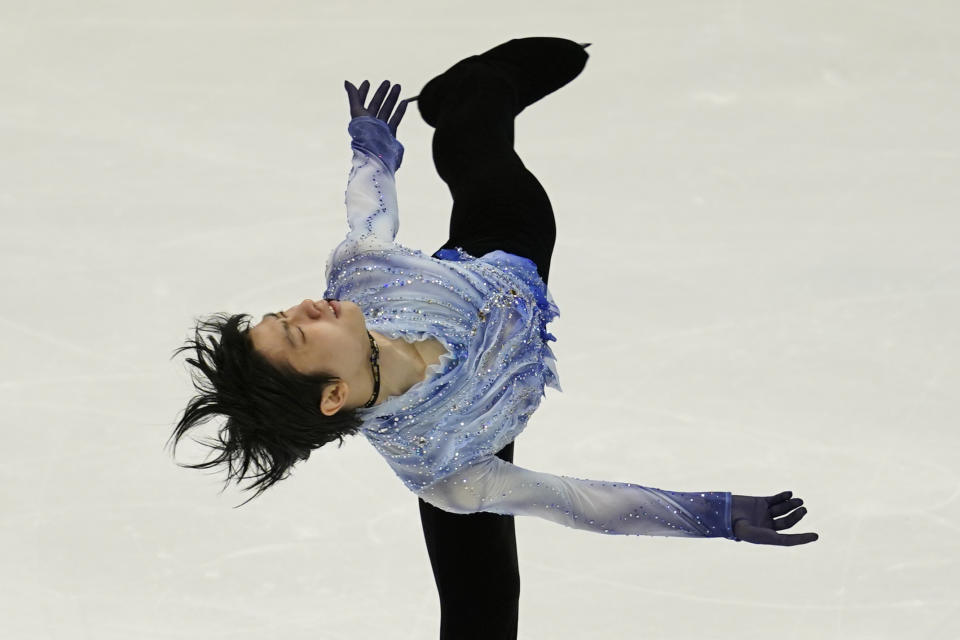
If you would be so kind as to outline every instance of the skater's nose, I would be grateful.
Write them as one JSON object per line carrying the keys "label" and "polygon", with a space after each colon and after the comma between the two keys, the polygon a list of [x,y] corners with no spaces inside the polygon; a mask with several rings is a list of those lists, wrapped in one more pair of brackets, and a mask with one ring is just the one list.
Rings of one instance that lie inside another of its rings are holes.
{"label": "skater's nose", "polygon": [[311,319],[316,319],[322,317],[321,311],[317,308],[317,304],[311,299],[304,299],[296,309],[305,317]]}

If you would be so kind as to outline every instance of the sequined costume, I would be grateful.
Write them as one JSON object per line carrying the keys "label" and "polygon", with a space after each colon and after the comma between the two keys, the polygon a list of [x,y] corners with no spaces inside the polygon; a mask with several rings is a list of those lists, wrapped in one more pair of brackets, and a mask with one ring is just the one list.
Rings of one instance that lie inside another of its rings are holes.
{"label": "sequined costume", "polygon": [[326,265],[327,287],[323,297],[351,300],[362,308],[368,329],[410,342],[436,337],[447,349],[438,363],[427,368],[426,377],[403,394],[357,412],[363,422],[360,430],[409,489],[434,506],[455,513],[487,512],[541,517],[571,527],[610,534],[735,538],[730,525],[730,492],[673,492],[626,483],[577,479],[528,470],[495,457],[495,453],[513,440],[524,428],[548,386],[561,390],[546,325],[558,314],[558,308],[531,260],[501,251],[471,257],[460,249],[441,251],[436,258],[394,242],[399,224],[394,174],[402,163],[403,147],[382,120],[362,115],[348,124],[353,156],[345,197],[349,230],[346,238],[331,253]]}

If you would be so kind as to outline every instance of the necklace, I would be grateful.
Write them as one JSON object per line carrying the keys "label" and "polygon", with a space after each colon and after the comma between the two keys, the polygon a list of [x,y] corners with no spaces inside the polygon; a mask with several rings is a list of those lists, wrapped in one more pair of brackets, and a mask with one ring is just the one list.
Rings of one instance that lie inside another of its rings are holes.
{"label": "necklace", "polygon": [[373,337],[368,331],[368,336],[370,343],[372,352],[370,358],[374,381],[374,387],[372,396],[363,407],[366,408],[373,406],[377,399],[380,388],[380,374],[378,358],[379,358],[379,349]]}

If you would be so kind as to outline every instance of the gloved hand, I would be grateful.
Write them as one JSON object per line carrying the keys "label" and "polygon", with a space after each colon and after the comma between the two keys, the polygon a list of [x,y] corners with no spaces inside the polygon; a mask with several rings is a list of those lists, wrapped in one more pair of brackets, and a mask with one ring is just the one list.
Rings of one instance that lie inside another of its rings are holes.
{"label": "gloved hand", "polygon": [[[416,98],[402,100],[397,107],[397,101],[401,88],[399,84],[394,85],[387,96],[390,83],[387,79],[383,81],[373,96],[368,107],[363,106],[370,85],[368,80],[364,80],[358,88],[348,81],[344,81],[350,107],[351,118],[362,116],[371,116],[386,122],[392,134],[396,137],[397,129],[405,112],[408,102]],[[390,115],[396,105],[396,112]]]}
{"label": "gloved hand", "polygon": [[[791,534],[781,534],[776,532],[794,526],[807,512],[807,508],[792,510],[804,504],[801,498],[791,498],[792,491],[786,491],[771,497],[759,497],[732,495],[731,518],[734,535],[741,540],[757,544],[792,546],[816,541],[819,536],[815,533]],[[772,519],[792,512],[779,520]]]}

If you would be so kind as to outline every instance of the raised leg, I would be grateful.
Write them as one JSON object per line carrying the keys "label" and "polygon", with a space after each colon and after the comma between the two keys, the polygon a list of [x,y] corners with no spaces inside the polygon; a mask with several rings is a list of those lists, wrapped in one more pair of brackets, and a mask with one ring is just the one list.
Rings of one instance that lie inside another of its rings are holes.
{"label": "raised leg", "polygon": [[537,265],[542,279],[547,280],[556,234],[554,214],[550,201],[542,185],[525,166],[514,149],[514,118],[528,105],[568,83],[581,72],[588,57],[581,45],[567,39],[536,37],[511,40],[479,55],[466,58],[427,83],[420,93],[418,105],[424,119],[435,127],[432,145],[434,162],[439,175],[447,184],[453,198],[449,238],[442,248],[460,247],[476,256],[498,249],[531,259]]}

